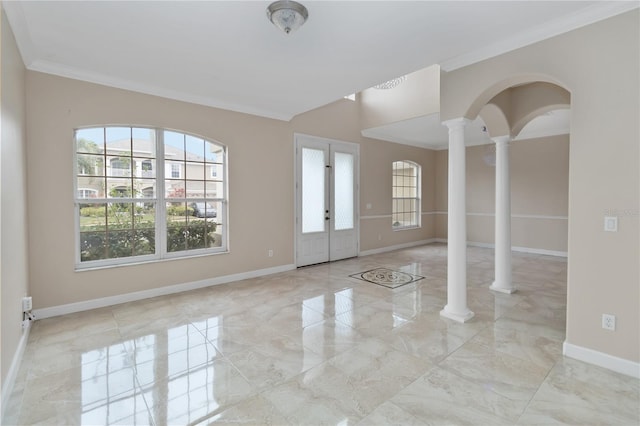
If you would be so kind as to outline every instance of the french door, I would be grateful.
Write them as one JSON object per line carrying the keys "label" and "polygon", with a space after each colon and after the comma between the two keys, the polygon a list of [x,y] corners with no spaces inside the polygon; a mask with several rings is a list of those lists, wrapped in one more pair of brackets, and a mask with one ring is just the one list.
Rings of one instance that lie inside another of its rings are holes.
{"label": "french door", "polygon": [[354,257],[358,255],[359,223],[358,205],[359,145],[297,134],[295,138],[296,160],[296,267]]}

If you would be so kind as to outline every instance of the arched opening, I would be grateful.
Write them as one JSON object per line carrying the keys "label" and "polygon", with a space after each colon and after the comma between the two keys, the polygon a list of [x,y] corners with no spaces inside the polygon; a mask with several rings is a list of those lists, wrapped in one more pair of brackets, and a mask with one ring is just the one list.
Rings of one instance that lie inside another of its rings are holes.
{"label": "arched opening", "polygon": [[515,89],[527,85],[538,83],[546,83],[557,87],[564,90],[565,92],[570,93],[569,88],[559,80],[547,75],[539,74],[517,74],[496,82],[479,93],[466,110],[464,117],[472,120],[477,117],[484,106],[488,104],[501,93],[510,89]]}
{"label": "arched opening", "polygon": [[[520,284],[529,291],[533,288],[527,280],[525,255],[512,255],[512,251],[568,256],[568,221],[569,143],[568,121],[571,95],[566,88],[549,76],[518,75],[495,83],[481,92],[470,104],[462,118],[445,122],[449,128],[449,173],[457,170],[457,181],[464,180],[467,185],[452,187],[449,181],[449,199],[455,198],[455,203],[449,202],[448,223],[448,235],[459,228],[464,234],[464,239],[458,235],[454,246],[449,236],[449,262],[460,275],[449,280],[448,304],[442,312],[443,316],[465,322],[474,313],[465,304],[466,281],[463,270],[466,266],[469,282],[476,284],[489,281],[487,272],[466,264],[466,255],[461,252],[465,241],[470,245],[494,248],[495,260],[491,290],[509,294],[517,290]],[[480,119],[485,123],[486,141],[483,146],[469,146],[462,136],[451,133],[457,123],[463,123],[463,128]],[[563,293],[562,314],[553,314],[564,318],[566,311],[566,262],[558,262],[563,265],[564,276],[559,291]],[[487,289],[471,288],[471,295]],[[452,155],[452,147],[458,146],[456,155]],[[566,325],[563,320],[560,331],[564,332]]]}
{"label": "arched opening", "polygon": [[[513,233],[512,245],[534,251],[562,254],[567,253],[568,225],[568,193],[570,93],[562,87],[546,79],[526,82],[516,79],[518,83],[495,94],[477,113],[484,121],[495,152],[495,137],[505,136],[509,138],[506,150],[508,175],[511,229]],[[496,88],[515,81],[511,78],[489,88],[483,98],[491,95]],[[488,164],[496,167],[496,180],[498,177],[500,164]],[[498,182],[494,194],[498,198]],[[473,237],[473,224],[469,230]],[[470,205],[470,211],[476,206]]]}

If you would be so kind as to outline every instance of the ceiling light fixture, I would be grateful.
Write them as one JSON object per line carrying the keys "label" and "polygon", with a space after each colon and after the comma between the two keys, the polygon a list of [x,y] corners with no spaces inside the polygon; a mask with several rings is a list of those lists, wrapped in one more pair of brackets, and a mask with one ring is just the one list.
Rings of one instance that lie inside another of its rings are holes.
{"label": "ceiling light fixture", "polygon": [[267,9],[267,16],[274,25],[282,30],[287,34],[298,29],[300,27],[305,23],[308,17],[308,12],[305,6],[293,0],[280,0],[270,4]]}
{"label": "ceiling light fixture", "polygon": [[373,86],[375,89],[382,90],[386,90],[395,88],[407,79],[406,75],[400,77],[398,77],[377,85]]}

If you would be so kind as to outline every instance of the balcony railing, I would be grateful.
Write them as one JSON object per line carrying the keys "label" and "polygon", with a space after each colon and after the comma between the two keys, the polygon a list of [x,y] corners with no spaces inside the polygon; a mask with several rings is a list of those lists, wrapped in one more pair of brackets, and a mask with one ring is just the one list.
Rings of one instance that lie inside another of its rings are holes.
{"label": "balcony railing", "polygon": [[109,176],[114,177],[130,177],[131,175],[131,171],[132,170],[128,169],[111,168],[109,171]]}

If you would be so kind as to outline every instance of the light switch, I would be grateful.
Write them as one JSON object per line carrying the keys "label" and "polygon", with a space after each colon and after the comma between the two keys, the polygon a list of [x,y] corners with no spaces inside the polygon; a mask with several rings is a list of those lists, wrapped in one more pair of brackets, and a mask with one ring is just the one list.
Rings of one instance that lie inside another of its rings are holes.
{"label": "light switch", "polygon": [[604,230],[608,232],[617,232],[618,228],[618,217],[616,216],[605,216],[604,221]]}

